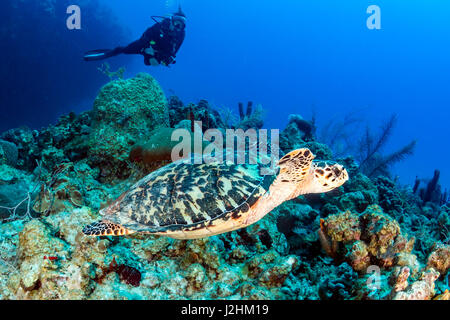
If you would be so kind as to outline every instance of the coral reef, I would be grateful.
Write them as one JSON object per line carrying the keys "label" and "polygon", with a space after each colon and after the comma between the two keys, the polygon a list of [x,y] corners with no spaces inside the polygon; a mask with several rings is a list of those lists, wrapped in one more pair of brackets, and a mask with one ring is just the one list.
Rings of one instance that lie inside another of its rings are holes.
{"label": "coral reef", "polygon": [[[148,173],[157,169],[164,165],[169,164],[172,160],[172,151],[174,147],[180,143],[180,140],[172,140],[172,134],[179,128],[168,128],[162,127],[153,131],[149,139],[145,140],[147,143],[134,145],[130,151],[129,155],[129,159],[132,163],[136,163],[144,173]],[[177,154],[176,157],[183,158],[188,158],[191,154],[195,152],[195,138],[193,134],[191,134],[189,138],[190,150],[185,154]],[[208,143],[207,141],[202,141],[202,150],[207,147]],[[189,127],[184,129],[188,130],[188,132],[192,133],[189,123]],[[184,144],[186,141],[182,140]],[[183,121],[180,122],[182,125]]]}
{"label": "coral reef", "polygon": [[[57,299],[116,298],[120,299],[215,298],[245,298],[249,299],[272,298],[288,298],[279,290],[298,265],[298,258],[292,255],[288,255],[284,246],[284,237],[275,230],[273,225],[268,223],[255,225],[251,230],[211,238],[188,241],[181,241],[165,238],[136,236],[113,241],[102,239],[87,238],[81,234],[82,225],[94,221],[95,215],[88,208],[84,207],[70,212],[55,213],[40,220],[35,219],[16,227],[16,235],[12,236],[17,247],[10,248],[11,254],[17,251],[19,265],[0,292],[4,298]],[[272,239],[268,232],[277,236],[279,240]],[[267,230],[268,226],[274,230]]]}
{"label": "coral reef", "polygon": [[150,167],[149,171],[153,168],[157,169],[157,167],[154,167],[156,163],[160,162],[162,165],[164,162],[168,163],[171,159],[172,148],[180,142],[176,141],[171,141],[172,132],[177,129],[168,128],[159,128],[151,133],[150,139],[147,139],[145,144],[138,144],[134,145],[130,151],[129,156],[130,161],[143,164]]}
{"label": "coral reef", "polygon": [[288,126],[292,126],[298,130],[299,131],[303,133],[301,140],[308,141],[312,140],[316,129],[315,125],[313,121],[310,121],[304,120],[302,116],[297,114],[291,114],[288,119]]}
{"label": "coral reef", "polygon": [[[419,281],[415,281],[410,285],[408,285],[407,280],[409,273],[408,271],[405,271],[405,274],[399,276],[398,281],[404,282],[402,284],[396,284],[395,289],[396,293],[393,299],[396,300],[430,300],[435,294],[434,288],[436,279],[439,277],[439,273],[432,269],[430,269],[423,273]],[[405,266],[402,270],[409,270]]]}
{"label": "coral reef", "polygon": [[35,184],[33,181],[33,175],[5,165],[0,165],[0,221],[6,219],[13,219],[16,217],[29,217],[30,215],[29,207],[31,203],[33,190],[35,189]]}
{"label": "coral reef", "polygon": [[315,141],[313,135],[315,131],[315,127],[314,120],[309,121],[305,120],[299,115],[289,115],[289,121],[286,127],[280,134],[279,142],[280,150],[286,153],[294,149],[303,148],[309,148],[316,156],[316,160],[330,160],[334,158],[331,150],[327,145]]}
{"label": "coral reef", "polygon": [[[384,175],[368,177],[352,157],[336,159],[348,169],[351,180],[331,193],[302,196],[281,205],[257,223],[243,229],[203,239],[181,240],[142,234],[119,237],[90,238],[82,235],[81,228],[99,219],[98,211],[116,198],[145,174],[165,164],[175,142],[169,141],[174,128],[185,128],[192,131],[194,121],[202,121],[202,131],[211,128],[236,128],[254,117],[252,127],[259,127],[260,114],[251,106],[245,111],[242,105],[239,119],[233,124],[205,100],[185,106],[177,97],[171,97],[167,103],[161,89],[154,79],[143,73],[134,79],[112,81],[104,87],[95,101],[93,109],[77,115],[73,113],[61,117],[56,124],[40,130],[31,130],[24,127],[10,130],[0,136],[0,299],[332,299],[449,299],[448,283],[450,260],[449,242],[450,212],[448,204],[422,200],[419,185],[414,189],[400,186]],[[315,123],[293,114],[280,137],[281,152],[287,152],[294,148],[309,147],[321,160],[333,160],[330,147],[314,140]],[[437,190],[435,182],[424,189]]]}
{"label": "coral reef", "polygon": [[18,151],[17,146],[13,143],[7,141],[1,140],[0,141],[0,165],[5,164],[13,167],[16,165],[18,157]]}
{"label": "coral reef", "polygon": [[248,102],[246,110],[244,114],[243,102],[238,104],[239,116],[239,123],[234,126],[240,129],[247,130],[251,128],[256,129],[260,129],[264,126],[263,117],[263,111],[261,106],[259,105],[253,110],[253,102]]}
{"label": "coral reef", "polygon": [[168,126],[168,117],[167,102],[163,92],[159,85],[150,75],[142,73],[133,79],[112,81],[103,87],[95,101],[92,112],[92,130],[87,140],[89,160],[93,167],[101,168],[101,175],[107,179],[126,177],[129,173],[126,163],[131,147],[149,137],[151,132],[159,127]]}
{"label": "coral reef", "polygon": [[400,227],[396,221],[389,216],[383,213],[381,208],[377,205],[371,205],[360,215],[353,214],[350,210],[343,213],[331,215],[321,222],[319,233],[321,238],[324,251],[333,257],[339,257],[343,258],[357,271],[365,271],[368,266],[372,263],[383,267],[390,267],[394,265],[394,261],[398,254],[403,253],[410,253],[413,248],[415,238],[408,239],[407,235],[401,234]]}
{"label": "coral reef", "polygon": [[343,300],[350,299],[353,295],[352,291],[354,282],[357,278],[357,275],[348,264],[344,263],[338,266],[336,274],[329,278],[325,278],[321,283],[319,287],[319,295],[321,299],[326,300]]}
{"label": "coral reef", "polygon": [[440,183],[439,185],[440,171],[435,169],[433,177],[426,182],[426,186],[422,188],[419,187],[423,181],[417,178],[416,179],[415,184],[413,188],[413,193],[418,194],[420,198],[424,203],[431,202],[435,204],[440,206],[444,205],[448,203],[450,197],[447,191],[443,192]]}
{"label": "coral reef", "polygon": [[450,266],[450,245],[446,245],[439,243],[438,243],[435,249],[428,257],[427,268],[433,268],[438,271],[443,275],[446,275]]}
{"label": "coral reef", "polygon": [[220,129],[224,129],[225,125],[218,111],[212,108],[209,103],[205,100],[200,100],[197,104],[191,103],[185,106],[179,98],[175,96],[171,96],[168,103],[169,115],[170,127],[174,128],[178,126],[183,120],[198,121],[202,121],[202,131],[212,128]]}

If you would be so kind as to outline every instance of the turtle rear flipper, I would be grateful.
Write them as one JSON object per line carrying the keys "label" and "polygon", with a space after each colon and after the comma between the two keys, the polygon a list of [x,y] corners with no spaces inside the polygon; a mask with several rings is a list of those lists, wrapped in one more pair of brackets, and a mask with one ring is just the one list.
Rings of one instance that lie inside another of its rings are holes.
{"label": "turtle rear flipper", "polygon": [[123,226],[106,221],[99,221],[94,223],[83,228],[83,233],[88,236],[119,236],[126,235],[134,233],[134,231],[124,228]]}

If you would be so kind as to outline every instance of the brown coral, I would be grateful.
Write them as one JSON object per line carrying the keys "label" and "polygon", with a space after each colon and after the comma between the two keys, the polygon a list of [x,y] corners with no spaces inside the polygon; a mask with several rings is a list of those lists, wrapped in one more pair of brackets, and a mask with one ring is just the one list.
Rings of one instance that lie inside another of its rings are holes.
{"label": "brown coral", "polygon": [[264,286],[269,288],[278,287],[282,286],[284,282],[289,274],[298,264],[298,259],[294,256],[291,256],[284,258],[284,261],[269,268],[262,273],[259,279],[259,283]]}
{"label": "brown coral", "polygon": [[438,272],[432,268],[423,273],[421,279],[413,283],[407,287],[405,291],[400,291],[394,296],[394,300],[430,300],[434,295],[435,282],[439,276],[439,272]]}
{"label": "brown coral", "polygon": [[363,239],[369,243],[368,248],[369,252],[374,256],[381,256],[387,253],[389,247],[394,244],[394,240],[400,233],[400,227],[396,221],[387,215],[382,213],[380,208],[377,206],[370,206],[362,218],[362,220],[364,227]]}
{"label": "brown coral", "polygon": [[450,245],[438,244],[437,245],[434,251],[429,255],[428,259],[427,268],[433,268],[438,271],[443,275],[445,275],[450,267]]}
{"label": "brown coral", "polygon": [[396,255],[394,262],[395,265],[401,267],[408,267],[412,276],[416,276],[421,268],[420,264],[417,259],[417,256],[408,252],[401,252]]}
{"label": "brown coral", "polygon": [[372,205],[367,208],[361,219],[361,223],[363,227],[362,238],[368,245],[368,251],[372,256],[378,260],[380,265],[386,267],[394,266],[394,260],[397,253],[404,252],[410,252],[413,248],[415,239],[413,238],[409,239],[401,233],[400,227],[397,221],[382,212],[381,208],[377,205]]}
{"label": "brown coral", "polygon": [[323,223],[323,228],[325,233],[332,241],[345,242],[359,240],[361,235],[360,224],[358,216],[350,211],[347,211],[341,214],[336,214],[328,216],[326,220]]}
{"label": "brown coral", "polygon": [[111,273],[114,272],[118,274],[120,278],[120,280],[127,284],[137,287],[140,285],[141,279],[141,272],[137,269],[131,266],[123,264],[117,264],[114,256],[111,262],[108,267],[102,269],[102,273],[93,280],[100,284],[101,284],[106,277]]}
{"label": "brown coral", "polygon": [[391,284],[393,287],[393,291],[394,295],[397,292],[405,290],[408,286],[409,285],[408,280],[408,279],[410,275],[410,268],[406,266],[402,267],[395,267],[391,275],[391,279],[390,280]]}
{"label": "brown coral", "polygon": [[443,293],[439,295],[432,299],[435,300],[446,300],[446,301],[450,300],[450,291],[448,289],[443,292]]}
{"label": "brown coral", "polygon": [[[338,244],[342,242],[345,246],[345,259],[352,267],[356,271],[363,272],[371,263],[384,267],[389,267],[394,266],[396,261],[401,261],[407,257],[400,254],[409,254],[412,250],[414,245],[415,239],[402,234],[398,222],[389,216],[383,213],[382,209],[377,205],[373,205],[368,207],[360,217],[350,211],[346,211],[342,213],[338,214],[329,215],[325,220],[321,220],[320,228],[318,232],[321,245],[325,252],[330,256],[336,259],[343,258],[338,255],[342,253],[342,250],[338,252],[339,247]],[[412,262],[407,265],[413,269],[415,274],[418,270],[417,262]]]}
{"label": "brown coral", "polygon": [[245,266],[246,272],[250,278],[256,278],[263,270],[265,265],[272,263],[274,261],[280,257],[280,255],[274,250],[272,249],[264,253],[256,255],[247,262]]}
{"label": "brown coral", "polygon": [[346,256],[346,258],[349,262],[352,267],[355,271],[365,271],[370,264],[370,256],[367,250],[367,246],[363,241],[357,240],[352,245],[349,251]]}

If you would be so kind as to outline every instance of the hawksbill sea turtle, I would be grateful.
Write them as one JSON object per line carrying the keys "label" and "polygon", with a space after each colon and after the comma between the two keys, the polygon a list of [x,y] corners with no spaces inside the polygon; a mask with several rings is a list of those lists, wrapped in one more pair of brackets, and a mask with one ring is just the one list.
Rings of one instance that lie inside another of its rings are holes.
{"label": "hawksbill sea turtle", "polygon": [[348,179],[348,173],[343,166],[322,161],[312,161],[315,157],[309,149],[303,148],[291,152],[282,157],[277,163],[278,175],[261,175],[262,164],[238,164],[211,162],[213,163],[192,164],[182,160],[178,160],[151,173],[139,181],[109,206],[101,210],[102,220],[84,227],[83,234],[90,236],[128,235],[136,232],[162,235],[177,239],[192,239],[206,237],[223,233],[246,227],[256,222],[285,201],[292,199],[304,194],[328,192],[344,184]]}

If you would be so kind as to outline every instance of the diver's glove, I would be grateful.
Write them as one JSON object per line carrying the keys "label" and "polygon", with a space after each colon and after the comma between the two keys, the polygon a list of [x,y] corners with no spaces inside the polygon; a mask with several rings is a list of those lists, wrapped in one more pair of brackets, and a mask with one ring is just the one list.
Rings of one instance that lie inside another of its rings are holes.
{"label": "diver's glove", "polygon": [[167,65],[174,64],[176,63],[176,60],[174,56],[170,56],[167,60],[167,62],[166,60]]}
{"label": "diver's glove", "polygon": [[176,62],[176,61],[175,57],[171,56],[163,60],[162,61],[161,63],[165,66],[169,67],[171,64],[175,64]]}

